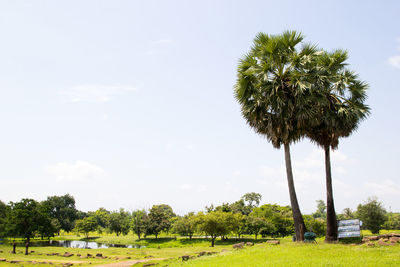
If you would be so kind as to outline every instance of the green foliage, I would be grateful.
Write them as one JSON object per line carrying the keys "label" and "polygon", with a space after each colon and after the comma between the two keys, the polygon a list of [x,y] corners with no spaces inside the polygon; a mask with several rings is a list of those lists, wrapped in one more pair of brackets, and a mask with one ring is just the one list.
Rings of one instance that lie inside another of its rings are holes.
{"label": "green foliage", "polygon": [[[251,217],[256,217],[264,219],[267,223],[271,223],[274,227],[274,231],[271,235],[277,236],[281,236],[281,237],[293,234],[294,232],[294,228],[291,208],[288,206],[281,206],[274,204],[265,204],[261,206],[254,209],[250,216]],[[258,224],[261,222],[257,222]],[[254,232],[251,233],[255,234]]]}
{"label": "green foliage", "polygon": [[45,209],[52,219],[57,219],[61,229],[69,233],[74,227],[74,222],[78,217],[78,212],[75,207],[75,200],[72,195],[67,194],[62,196],[52,196],[47,198],[42,204],[44,205]]}
{"label": "green foliage", "polygon": [[213,248],[216,237],[221,236],[221,237],[226,236],[232,231],[232,226],[231,222],[235,220],[232,213],[225,212],[221,211],[213,211],[206,214],[200,213],[198,214],[199,222],[199,230],[207,235],[211,237],[211,245]]}
{"label": "green foliage", "polygon": [[169,230],[171,226],[171,219],[176,216],[170,206],[165,204],[160,204],[162,205],[153,205],[148,214],[149,220],[148,226],[146,230],[146,234],[153,234],[157,237],[161,231],[169,231]]}
{"label": "green foliage", "polygon": [[10,202],[10,208],[6,218],[6,230],[7,236],[14,237],[22,237],[27,239],[28,241],[37,234],[39,234],[42,236],[52,236],[55,230],[51,223],[51,219],[45,211],[45,208],[33,199],[23,199],[19,202]]}
{"label": "green foliage", "polygon": [[356,216],[353,211],[349,208],[345,208],[343,211],[343,213],[338,215],[338,220],[344,220],[355,219],[356,217]]}
{"label": "green foliage", "polygon": [[357,208],[357,214],[359,218],[363,223],[362,228],[370,230],[374,234],[379,233],[379,231],[387,220],[386,211],[383,206],[381,202],[380,202],[375,198],[370,198],[363,204],[359,204]]}
{"label": "green foliage", "polygon": [[384,223],[383,228],[383,229],[392,230],[400,230],[400,213],[394,213],[390,212],[387,217],[389,219]]}
{"label": "green foliage", "polygon": [[313,215],[304,215],[304,220],[307,228],[310,232],[314,232],[317,236],[317,237],[321,237],[325,235],[326,233],[326,221],[324,218],[320,217],[315,218],[314,216],[315,212]]}
{"label": "green foliage", "polygon": [[118,236],[121,234],[125,235],[128,234],[131,226],[131,217],[129,213],[129,212],[124,211],[124,209],[120,209],[120,211],[116,211],[112,212],[111,213],[108,217],[108,221],[107,228],[111,231],[109,232],[114,232]]}
{"label": "green foliage", "polygon": [[102,228],[106,228],[109,223],[109,221],[110,211],[109,211],[104,208],[100,208],[94,212],[88,212],[88,216],[94,217],[97,221],[98,225]]}
{"label": "green foliage", "polygon": [[172,229],[173,233],[176,233],[182,236],[186,236],[190,238],[191,239],[195,232],[197,228],[199,221],[198,217],[192,212],[182,217],[177,218],[177,219],[173,224]]}
{"label": "green foliage", "polygon": [[76,232],[85,234],[86,238],[89,236],[89,232],[92,232],[97,230],[98,226],[99,226],[95,217],[91,216],[92,217],[86,217],[82,219],[76,221],[75,227],[74,229]]}
{"label": "green foliage", "polygon": [[6,227],[6,223],[7,209],[7,205],[3,202],[0,199],[0,237],[4,237],[6,233],[5,229]]}
{"label": "green foliage", "polygon": [[322,200],[317,200],[317,211],[312,214],[313,218],[321,218],[326,219],[326,205],[324,201]]}
{"label": "green foliage", "polygon": [[132,213],[132,228],[134,233],[137,234],[139,241],[140,239],[142,234],[145,234],[149,224],[149,218],[145,210],[137,210],[133,212]]}

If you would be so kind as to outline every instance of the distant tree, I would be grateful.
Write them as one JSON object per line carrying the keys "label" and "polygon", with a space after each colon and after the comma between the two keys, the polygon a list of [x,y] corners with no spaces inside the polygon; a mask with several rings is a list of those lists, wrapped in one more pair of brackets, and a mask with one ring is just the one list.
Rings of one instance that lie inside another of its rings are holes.
{"label": "distant tree", "polygon": [[124,211],[121,207],[120,211],[116,211],[112,212],[109,216],[108,222],[108,226],[107,226],[110,231],[110,232],[114,232],[118,236],[121,234],[126,235],[128,234],[131,226],[131,217],[129,213],[129,212]]}
{"label": "distant tree", "polygon": [[133,232],[137,235],[139,240],[141,239],[141,235],[146,233],[146,230],[148,226],[149,222],[149,218],[145,210],[137,210],[132,212],[132,228]]}
{"label": "distant tree", "polygon": [[3,202],[0,199],[0,237],[4,237],[5,235],[6,222],[7,210],[7,205]]}
{"label": "distant tree", "polygon": [[7,214],[6,221],[6,232],[7,236],[12,237],[21,237],[25,238],[27,243],[26,250],[25,254],[28,254],[28,248],[30,241],[30,239],[34,237],[36,233],[40,233],[42,235],[51,235],[53,230],[51,223],[51,218],[42,210],[44,209],[40,207],[39,203],[32,199],[23,199],[19,202],[10,202],[10,209]]}
{"label": "distant tree", "polygon": [[319,237],[321,237],[325,235],[326,231],[326,222],[324,218],[322,217],[314,217],[315,213],[311,215],[303,215],[304,219],[307,229],[309,229],[309,231],[313,232]]}
{"label": "distant tree", "polygon": [[75,199],[71,195],[67,194],[62,196],[51,196],[47,198],[48,199],[42,202],[45,207],[47,212],[52,219],[57,219],[61,229],[69,233],[74,227],[74,222],[78,217],[78,212],[75,206]]}
{"label": "distant tree", "polygon": [[232,231],[231,226],[229,222],[233,214],[231,213],[220,211],[213,211],[206,214],[200,213],[198,214],[199,218],[199,230],[207,235],[211,237],[211,246],[214,247],[215,239],[219,236],[223,237],[227,235]]}
{"label": "distant tree", "polygon": [[90,217],[86,217],[82,219],[76,221],[74,230],[77,232],[85,234],[86,238],[88,238],[90,232],[96,231],[99,226],[97,221],[95,217],[91,216]]}
{"label": "distant tree", "polygon": [[240,213],[235,213],[231,215],[228,222],[230,225],[231,230],[233,234],[235,234],[238,238],[242,237],[240,236],[245,233],[247,229],[246,224],[246,216]]}
{"label": "distant tree", "polygon": [[400,230],[400,213],[396,213],[390,212],[387,217],[389,219],[384,223],[383,228],[383,229],[392,230]]}
{"label": "distant tree", "polygon": [[248,216],[246,222],[247,229],[246,229],[248,234],[250,234],[254,235],[256,240],[257,240],[257,237],[260,233],[261,229],[265,227],[269,222],[267,222],[267,220],[263,218],[254,216]]}
{"label": "distant tree", "polygon": [[312,214],[312,217],[315,218],[326,218],[326,205],[324,201],[322,200],[318,200],[316,201],[317,203],[317,208],[316,212]]}
{"label": "distant tree", "polygon": [[281,206],[274,204],[265,204],[261,206],[254,209],[250,216],[255,217],[263,218],[267,221],[272,223],[275,229],[273,235],[282,237],[293,234],[294,228],[291,208],[288,206]]}
{"label": "distant tree", "polygon": [[186,236],[190,238],[191,240],[195,232],[198,224],[199,222],[198,217],[192,212],[189,213],[182,217],[177,218],[177,220],[173,223],[172,228],[173,233],[176,233],[182,236]]}
{"label": "distant tree", "polygon": [[99,226],[98,231],[101,232],[106,228],[109,222],[110,211],[109,211],[104,208],[100,208],[94,212],[88,212],[88,214],[87,215],[95,218],[96,219]]}
{"label": "distant tree", "polygon": [[259,206],[260,202],[262,197],[261,194],[253,192],[249,193],[246,193],[246,194],[242,196],[242,199],[247,202],[251,210],[250,211],[255,207]]}
{"label": "distant tree", "polygon": [[147,230],[147,234],[153,234],[157,238],[160,232],[164,231],[168,232],[171,226],[171,219],[176,216],[170,206],[165,204],[160,204],[162,205],[153,205],[151,209],[150,208],[148,216],[149,218],[149,224]]}
{"label": "distant tree", "polygon": [[362,228],[370,230],[374,234],[379,233],[379,230],[382,229],[383,224],[387,221],[386,211],[383,206],[381,202],[380,202],[375,198],[370,198],[363,204],[359,204],[357,208],[357,214],[359,218],[363,223]]}
{"label": "distant tree", "polygon": [[355,215],[353,211],[349,208],[345,208],[343,211],[343,213],[338,215],[338,219],[341,220],[345,220],[354,219],[355,217]]}
{"label": "distant tree", "polygon": [[222,203],[222,205],[218,206],[215,207],[213,211],[231,212],[232,212],[232,208],[230,204],[228,203]]}

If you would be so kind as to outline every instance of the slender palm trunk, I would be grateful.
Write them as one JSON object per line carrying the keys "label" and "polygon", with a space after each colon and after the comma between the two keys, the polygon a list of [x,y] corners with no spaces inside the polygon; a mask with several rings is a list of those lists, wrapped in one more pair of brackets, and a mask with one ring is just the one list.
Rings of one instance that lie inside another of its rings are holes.
{"label": "slender palm trunk", "polygon": [[291,162],[290,152],[290,148],[289,144],[284,144],[285,156],[286,169],[289,191],[290,199],[294,222],[296,238],[296,241],[303,241],[304,239],[304,233],[306,230],[304,222],[298,203],[294,184],[293,177]]}
{"label": "slender palm trunk", "polygon": [[338,234],[336,214],[335,212],[333,196],[332,181],[331,169],[330,154],[330,148],[329,144],[324,146],[325,154],[325,159],[326,179],[327,201],[327,228],[325,240],[327,242],[333,242],[337,240]]}

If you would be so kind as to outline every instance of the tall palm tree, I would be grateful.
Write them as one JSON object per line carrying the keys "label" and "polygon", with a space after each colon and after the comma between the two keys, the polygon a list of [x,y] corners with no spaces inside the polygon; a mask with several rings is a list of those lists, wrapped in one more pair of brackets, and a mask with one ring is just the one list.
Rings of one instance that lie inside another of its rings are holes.
{"label": "tall palm tree", "polygon": [[347,52],[341,50],[337,50],[331,53],[325,52],[318,56],[318,62],[313,84],[313,93],[316,99],[315,104],[317,111],[316,117],[319,125],[312,124],[307,131],[306,135],[314,142],[323,148],[325,152],[326,187],[327,197],[327,228],[325,242],[331,242],[336,241],[338,237],[337,223],[333,197],[330,150],[338,148],[339,138],[348,136],[358,128],[359,123],[369,115],[369,107],[364,103],[368,86],[365,82],[360,81],[355,73],[346,69]]}
{"label": "tall palm tree", "polygon": [[287,179],[297,241],[304,241],[305,224],[298,203],[293,178],[290,153],[290,144],[299,140],[304,136],[304,128],[314,119],[312,106],[313,102],[308,79],[309,73],[314,70],[315,62],[315,56],[319,53],[313,45],[303,45],[298,52],[295,47],[302,42],[303,38],[301,34],[294,31],[287,31],[280,35],[270,35],[259,33],[254,40],[254,44],[249,53],[240,60],[235,88],[235,97],[241,105],[242,114],[251,128],[269,140],[276,149],[284,146]]}

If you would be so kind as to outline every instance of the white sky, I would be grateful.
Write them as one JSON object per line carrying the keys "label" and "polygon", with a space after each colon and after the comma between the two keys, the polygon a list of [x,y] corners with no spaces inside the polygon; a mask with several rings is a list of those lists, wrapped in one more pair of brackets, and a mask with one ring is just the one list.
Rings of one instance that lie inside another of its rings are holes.
{"label": "white sky", "polygon": [[[38,1],[0,1],[0,199],[6,202],[28,197],[42,200],[50,195],[73,194],[80,210],[92,210],[102,207],[113,210],[122,207],[127,209],[148,208],[154,204],[167,203],[178,213],[202,210],[206,204],[237,201],[245,192],[257,192],[263,195],[263,203],[290,204],[284,169],[284,155],[246,125],[233,95],[238,59],[247,52],[257,31],[276,34],[288,29],[301,30],[308,40],[327,50],[341,48],[348,49],[350,67],[370,84],[368,104],[372,107],[372,114],[351,137],[341,141],[338,151],[333,156],[334,195],[337,212],[349,207],[353,209],[370,196],[377,196],[389,210],[400,211],[399,142],[400,121],[398,109],[400,66],[400,5],[398,1],[333,1],[331,5],[318,1]],[[315,146],[304,140],[291,148],[297,194],[303,214],[316,210],[316,199],[325,199],[323,153]]]}

